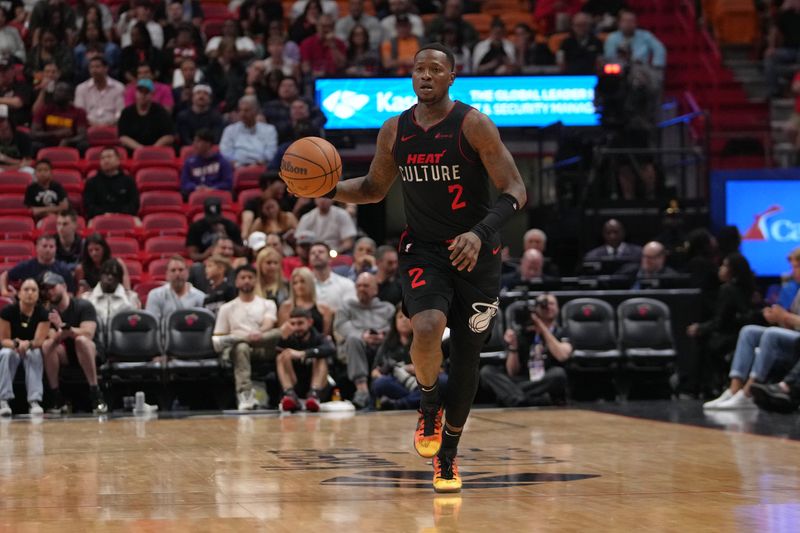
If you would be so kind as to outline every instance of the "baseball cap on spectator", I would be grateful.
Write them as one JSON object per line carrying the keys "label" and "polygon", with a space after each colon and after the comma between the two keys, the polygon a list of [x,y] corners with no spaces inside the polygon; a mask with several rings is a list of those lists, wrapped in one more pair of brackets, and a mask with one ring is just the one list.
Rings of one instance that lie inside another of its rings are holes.
{"label": "baseball cap on spectator", "polygon": [[253,250],[256,253],[266,246],[267,236],[264,232],[256,231],[249,236],[247,240],[247,246]]}
{"label": "baseball cap on spectator", "polygon": [[41,285],[46,286],[54,286],[60,284],[67,285],[64,279],[61,275],[51,271],[48,271],[43,274]]}
{"label": "baseball cap on spectator", "polygon": [[299,230],[294,233],[295,240],[298,245],[310,245],[317,241],[315,234],[309,230]]}
{"label": "baseball cap on spectator", "polygon": [[213,221],[218,220],[222,218],[222,203],[220,198],[216,197],[209,197],[204,200],[204,212],[206,218]]}
{"label": "baseball cap on spectator", "polygon": [[153,92],[154,88],[154,84],[153,84],[152,80],[145,78],[138,80],[136,86],[137,90],[144,89],[149,92]]}
{"label": "baseball cap on spectator", "polygon": [[192,92],[194,93],[201,92],[205,92],[210,95],[214,93],[213,92],[210,86],[206,84],[198,84],[193,87]]}

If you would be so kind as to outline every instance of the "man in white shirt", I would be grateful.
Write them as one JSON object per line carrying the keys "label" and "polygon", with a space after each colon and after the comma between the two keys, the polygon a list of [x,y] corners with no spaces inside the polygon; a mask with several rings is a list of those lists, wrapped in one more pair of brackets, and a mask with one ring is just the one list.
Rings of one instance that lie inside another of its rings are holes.
{"label": "man in white shirt", "polygon": [[256,269],[248,264],[236,269],[235,284],[238,291],[237,298],[222,305],[218,313],[215,326],[213,341],[216,350],[233,361],[235,381],[239,411],[251,410],[259,407],[252,388],[251,375],[251,360],[254,356],[260,359],[274,358],[276,343],[281,336],[281,330],[274,327],[277,321],[277,308],[275,302],[261,297],[255,294],[256,278]]}
{"label": "man in white shirt", "polygon": [[411,12],[408,0],[389,0],[389,7],[392,14],[382,19],[380,24],[383,28],[383,39],[392,39],[397,37],[396,23],[398,15],[406,15],[411,23],[411,33],[421,39],[425,38],[425,29],[421,17]]}
{"label": "man in white shirt", "polygon": [[239,109],[240,121],[230,125],[224,129],[220,143],[220,152],[225,158],[236,166],[259,165],[267,165],[272,159],[277,151],[278,141],[277,131],[274,126],[258,121],[259,105],[257,98],[251,95],[246,95],[239,100]]}
{"label": "man in white shirt", "polygon": [[86,111],[89,124],[95,126],[116,125],[120,115],[125,106],[123,96],[125,88],[122,83],[108,76],[108,66],[104,56],[94,56],[89,63],[89,70],[90,78],[77,86],[75,94],[75,106]]}
{"label": "man in white shirt", "polygon": [[157,49],[162,49],[164,42],[163,28],[158,23],[153,20],[153,7],[150,0],[137,0],[133,9],[120,16],[117,28],[121,36],[120,41],[120,47],[123,48],[131,45],[131,29],[136,23],[141,22],[145,23],[153,45]]}
{"label": "man in white shirt", "polygon": [[326,305],[335,311],[339,309],[347,299],[356,298],[355,285],[353,281],[337,274],[332,271],[330,265],[330,249],[325,242],[315,242],[309,250],[309,263],[315,278],[315,284],[318,303]]}
{"label": "man in white shirt", "polygon": [[330,249],[336,250],[339,255],[352,249],[357,232],[355,224],[346,210],[334,205],[331,199],[322,197],[315,200],[317,207],[304,215],[300,218],[296,231],[311,231],[319,241],[325,242]]}
{"label": "man in white shirt", "polygon": [[167,319],[170,314],[176,310],[203,306],[205,294],[188,283],[188,270],[185,259],[180,256],[173,256],[168,263],[166,274],[167,284],[150,291],[147,299],[146,310],[154,315],[160,322]]}
{"label": "man in white shirt", "polygon": [[348,42],[352,29],[358,24],[364,26],[368,32],[371,47],[377,50],[383,40],[383,29],[380,22],[376,17],[369,15],[364,12],[364,0],[349,0],[348,4],[349,10],[349,14],[336,20],[335,27],[335,35],[344,42]]}
{"label": "man in white shirt", "polygon": [[121,311],[139,309],[141,305],[137,294],[133,291],[126,290],[122,283],[123,273],[122,267],[118,260],[112,258],[102,264],[100,272],[100,280],[92,291],[84,294],[84,298],[93,304],[97,313],[97,321],[107,327],[114,315]]}

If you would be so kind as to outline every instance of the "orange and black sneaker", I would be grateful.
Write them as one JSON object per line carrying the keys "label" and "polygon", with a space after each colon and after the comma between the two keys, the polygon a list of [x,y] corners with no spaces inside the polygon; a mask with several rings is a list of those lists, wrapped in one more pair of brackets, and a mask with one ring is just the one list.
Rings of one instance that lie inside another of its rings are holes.
{"label": "orange and black sneaker", "polygon": [[436,493],[456,493],[461,491],[462,485],[462,481],[458,471],[455,454],[451,457],[444,453],[436,455],[433,459],[434,474],[433,479],[433,486]]}
{"label": "orange and black sneaker", "polygon": [[417,427],[414,436],[414,445],[415,449],[419,455],[425,458],[432,458],[438,453],[441,447],[442,437],[442,427],[443,407],[435,409],[418,409],[419,417]]}

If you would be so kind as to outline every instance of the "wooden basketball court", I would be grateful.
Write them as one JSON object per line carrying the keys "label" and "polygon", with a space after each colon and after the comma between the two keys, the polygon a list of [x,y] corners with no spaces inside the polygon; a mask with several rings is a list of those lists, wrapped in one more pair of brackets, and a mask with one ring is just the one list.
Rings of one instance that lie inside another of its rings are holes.
{"label": "wooden basketball court", "polygon": [[461,446],[461,469],[465,487],[461,495],[435,495],[430,486],[431,466],[411,450],[414,413],[296,415],[192,416],[183,419],[87,418],[1,421],[0,436],[0,531],[266,531],[271,532],[496,531],[797,531],[800,526],[800,443],[792,440],[646,420],[577,409],[474,410]]}

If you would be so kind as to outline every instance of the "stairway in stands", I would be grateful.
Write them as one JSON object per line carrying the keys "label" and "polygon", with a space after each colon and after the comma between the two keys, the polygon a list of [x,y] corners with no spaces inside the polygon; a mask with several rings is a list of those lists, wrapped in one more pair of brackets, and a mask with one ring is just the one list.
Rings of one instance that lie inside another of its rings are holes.
{"label": "stairway in stands", "polygon": [[668,63],[665,75],[665,92],[681,101],[696,104],[709,112],[711,169],[738,168],[757,168],[771,165],[770,155],[771,149],[769,108],[764,102],[749,98],[742,84],[725,64],[719,47],[709,33],[697,24],[693,0],[635,0],[628,3],[638,13],[639,27],[652,31],[665,45],[668,51]]}

